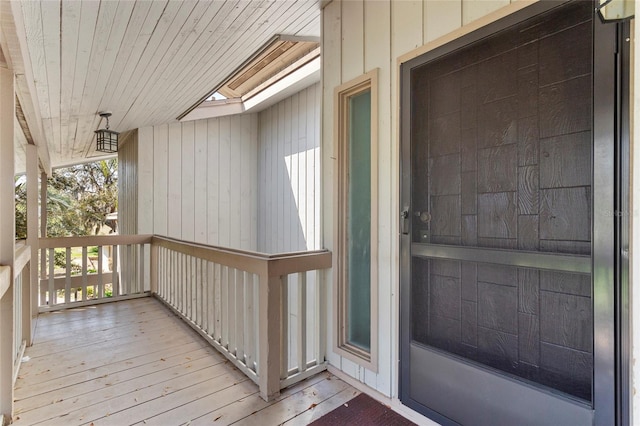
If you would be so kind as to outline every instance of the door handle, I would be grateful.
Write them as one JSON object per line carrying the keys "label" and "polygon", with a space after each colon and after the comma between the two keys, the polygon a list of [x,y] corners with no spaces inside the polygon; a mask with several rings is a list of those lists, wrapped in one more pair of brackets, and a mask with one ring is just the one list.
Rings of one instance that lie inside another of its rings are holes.
{"label": "door handle", "polygon": [[401,230],[402,234],[406,235],[409,234],[409,209],[410,208],[406,207],[401,211],[400,215],[401,221]]}

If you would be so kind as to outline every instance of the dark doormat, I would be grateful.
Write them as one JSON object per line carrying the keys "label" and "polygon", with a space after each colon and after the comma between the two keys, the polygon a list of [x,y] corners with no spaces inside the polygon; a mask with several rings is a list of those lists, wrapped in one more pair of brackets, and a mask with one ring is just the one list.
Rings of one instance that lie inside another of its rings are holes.
{"label": "dark doormat", "polygon": [[374,426],[395,426],[416,425],[384,405],[365,394],[361,394],[337,408],[311,423],[311,425],[316,426],[361,425]]}

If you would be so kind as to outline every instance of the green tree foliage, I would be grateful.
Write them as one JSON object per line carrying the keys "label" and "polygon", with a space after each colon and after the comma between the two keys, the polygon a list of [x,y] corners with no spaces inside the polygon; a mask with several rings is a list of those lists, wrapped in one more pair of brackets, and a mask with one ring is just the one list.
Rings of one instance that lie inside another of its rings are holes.
{"label": "green tree foliage", "polygon": [[[107,214],[117,211],[117,159],[110,159],[97,162],[84,164],[56,170],[48,180],[47,193],[47,235],[51,237],[92,235],[97,234],[104,225],[109,225],[106,220]],[[24,238],[26,234],[26,198],[25,183],[23,178],[17,178],[16,183],[16,238]]]}
{"label": "green tree foliage", "polygon": [[15,210],[16,212],[15,217],[16,235],[16,239],[26,239],[27,234],[26,219],[26,181],[23,175],[15,178],[14,184],[15,188]]}

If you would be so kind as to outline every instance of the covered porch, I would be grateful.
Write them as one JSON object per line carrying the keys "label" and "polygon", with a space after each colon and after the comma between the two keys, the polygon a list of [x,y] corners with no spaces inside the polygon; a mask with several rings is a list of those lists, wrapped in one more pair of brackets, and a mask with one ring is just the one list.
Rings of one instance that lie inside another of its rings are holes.
{"label": "covered porch", "polygon": [[28,348],[15,386],[14,425],[78,424],[111,425],[136,424],[225,424],[307,424],[355,397],[360,392],[325,371],[284,390],[278,397],[267,403],[260,397],[258,386],[195,333],[188,325],[156,298],[144,297],[130,300],[45,313],[39,316],[33,346]]}

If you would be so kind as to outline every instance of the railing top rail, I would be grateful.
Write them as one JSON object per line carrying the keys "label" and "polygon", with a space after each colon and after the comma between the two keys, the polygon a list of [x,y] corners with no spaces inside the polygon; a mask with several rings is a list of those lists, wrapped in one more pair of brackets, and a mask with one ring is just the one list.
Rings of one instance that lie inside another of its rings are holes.
{"label": "railing top rail", "polygon": [[270,276],[276,276],[318,269],[325,269],[331,267],[331,253],[327,250],[319,250],[272,254],[215,246],[191,242],[187,242],[172,238],[160,236],[153,236],[151,244],[167,248],[182,253],[252,273]]}
{"label": "railing top rail", "polygon": [[39,238],[39,248],[63,248],[72,247],[95,246],[122,245],[143,244],[151,243],[152,235],[146,234],[140,235],[110,235],[88,236],[59,237],[47,238]]}
{"label": "railing top rail", "polygon": [[6,292],[10,287],[12,283],[11,272],[11,266],[0,266],[0,298],[2,298]]}
{"label": "railing top rail", "polygon": [[14,278],[18,277],[27,263],[31,260],[31,251],[30,246],[26,245],[22,245],[16,249],[15,253],[14,264]]}

